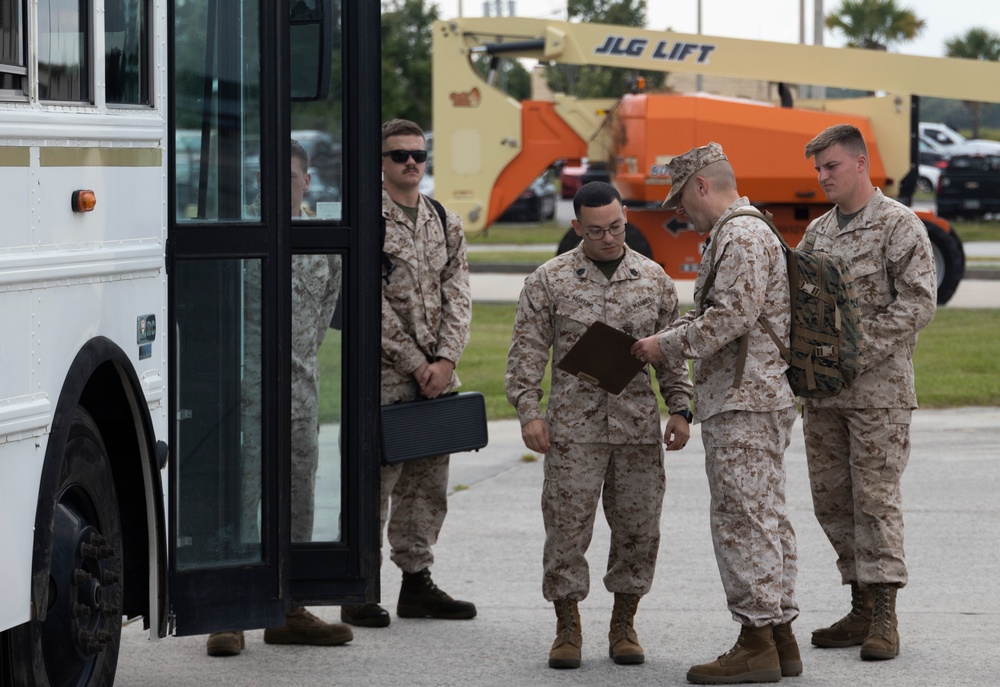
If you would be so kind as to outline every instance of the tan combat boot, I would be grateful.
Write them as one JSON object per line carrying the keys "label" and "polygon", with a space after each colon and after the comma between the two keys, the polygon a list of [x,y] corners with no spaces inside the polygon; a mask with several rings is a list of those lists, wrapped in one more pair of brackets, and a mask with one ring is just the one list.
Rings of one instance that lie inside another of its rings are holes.
{"label": "tan combat boot", "polygon": [[896,603],[897,587],[893,585],[881,584],[871,586],[874,599],[874,605],[870,632],[862,644],[860,655],[863,660],[887,660],[895,658],[899,653],[899,644],[898,623],[896,613]]}
{"label": "tan combat boot", "polygon": [[639,643],[633,626],[634,618],[640,596],[620,593],[615,593],[615,601],[610,623],[609,640],[609,655],[616,664],[640,664],[644,662],[644,652],[642,647]]}
{"label": "tan combat boot", "polygon": [[245,640],[243,631],[226,631],[210,634],[207,639],[206,648],[208,655],[218,657],[239,655],[245,646]]}
{"label": "tan combat boot", "polygon": [[327,623],[309,612],[303,607],[295,607],[292,611],[286,614],[286,622],[284,626],[264,629],[264,642],[268,644],[290,645],[288,644],[326,646],[341,645],[351,641],[353,637],[352,631],[347,625],[339,623]]}
{"label": "tan combat boot", "polygon": [[781,669],[778,655],[772,635],[772,626],[756,628],[742,625],[741,633],[733,648],[711,663],[693,666],[687,673],[687,681],[698,684],[728,684],[744,682],[776,682],[781,680]]}
{"label": "tan combat boot", "polygon": [[549,667],[558,669],[569,668],[579,668],[581,661],[582,633],[577,601],[573,599],[561,599],[554,602],[555,610],[557,617],[557,634],[549,653]]}
{"label": "tan combat boot", "polygon": [[772,635],[778,655],[782,677],[799,676],[803,671],[803,666],[798,645],[791,628],[792,620],[787,623],[779,624],[772,627]]}
{"label": "tan combat boot", "polygon": [[851,582],[852,602],[851,611],[845,616],[829,627],[815,630],[812,634],[812,645],[823,648],[835,648],[861,645],[869,633],[872,615],[873,595],[870,589],[862,590],[858,582]]}

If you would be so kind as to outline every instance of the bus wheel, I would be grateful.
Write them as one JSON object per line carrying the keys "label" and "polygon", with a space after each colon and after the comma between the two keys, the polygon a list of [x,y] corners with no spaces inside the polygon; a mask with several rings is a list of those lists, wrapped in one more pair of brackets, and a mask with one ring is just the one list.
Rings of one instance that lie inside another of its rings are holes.
{"label": "bus wheel", "polygon": [[952,297],[965,273],[965,260],[964,249],[961,241],[956,232],[947,232],[932,222],[924,221],[932,245],[933,255],[937,276],[937,305],[945,305]]}
{"label": "bus wheel", "polygon": [[32,620],[9,631],[14,684],[35,687],[101,687],[113,684],[117,663],[121,631],[123,586],[122,581],[122,532],[118,503],[106,448],[97,425],[85,410],[77,408],[63,452],[62,477],[55,498],[52,533],[36,533],[36,551],[41,544],[52,548],[47,613],[44,621]]}

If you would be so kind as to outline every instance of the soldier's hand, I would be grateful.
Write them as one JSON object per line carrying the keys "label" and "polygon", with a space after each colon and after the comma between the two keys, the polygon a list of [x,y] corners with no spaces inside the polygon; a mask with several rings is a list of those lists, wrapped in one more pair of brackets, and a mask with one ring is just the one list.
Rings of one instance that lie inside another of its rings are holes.
{"label": "soldier's hand", "polygon": [[436,398],[447,388],[452,376],[454,365],[451,361],[443,358],[420,367],[414,374],[419,386],[421,395],[428,399]]}
{"label": "soldier's hand", "polygon": [[542,419],[536,419],[529,422],[522,426],[521,430],[523,440],[527,448],[540,453],[544,453],[548,451],[550,447],[550,442],[548,428],[546,422]]}
{"label": "soldier's hand", "polygon": [[668,420],[664,433],[664,442],[668,451],[674,451],[682,449],[687,443],[690,438],[690,426],[687,420],[681,415],[672,414]]}
{"label": "soldier's hand", "polygon": [[631,353],[644,363],[657,363],[663,361],[665,357],[660,350],[657,335],[653,335],[648,337],[641,339],[634,344],[631,349]]}

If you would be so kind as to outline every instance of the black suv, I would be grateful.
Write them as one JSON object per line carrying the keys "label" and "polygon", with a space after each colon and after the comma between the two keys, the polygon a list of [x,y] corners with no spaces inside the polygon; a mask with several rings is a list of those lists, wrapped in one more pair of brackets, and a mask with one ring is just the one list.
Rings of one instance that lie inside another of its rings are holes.
{"label": "black suv", "polygon": [[979,218],[986,214],[1000,214],[1000,147],[996,150],[962,150],[960,146],[948,158],[947,165],[941,172],[936,195],[937,214],[947,219],[964,218]]}

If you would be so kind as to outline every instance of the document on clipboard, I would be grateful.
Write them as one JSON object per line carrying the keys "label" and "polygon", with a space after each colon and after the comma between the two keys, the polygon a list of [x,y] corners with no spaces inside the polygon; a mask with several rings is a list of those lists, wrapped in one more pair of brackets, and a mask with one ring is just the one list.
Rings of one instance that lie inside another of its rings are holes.
{"label": "document on clipboard", "polygon": [[631,354],[631,347],[637,340],[632,336],[601,321],[595,321],[556,366],[562,370],[615,395],[620,393],[646,364]]}

